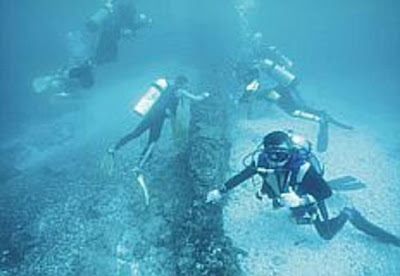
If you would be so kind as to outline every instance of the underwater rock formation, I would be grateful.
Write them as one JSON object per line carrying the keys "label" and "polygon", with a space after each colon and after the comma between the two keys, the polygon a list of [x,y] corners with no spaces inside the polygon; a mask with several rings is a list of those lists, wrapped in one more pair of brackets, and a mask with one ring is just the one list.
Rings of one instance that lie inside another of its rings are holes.
{"label": "underwater rock formation", "polygon": [[175,230],[177,259],[177,275],[237,275],[241,273],[236,261],[235,251],[229,239],[224,236],[222,225],[222,205],[205,204],[205,196],[209,190],[223,182],[229,158],[230,146],[228,135],[229,115],[229,105],[222,105],[221,102],[228,103],[228,96],[226,88],[221,80],[227,77],[227,72],[219,70],[217,66],[213,70],[201,76],[201,81],[207,90],[211,92],[213,96],[204,103],[193,105],[191,109],[191,120],[189,136],[189,167],[192,189],[192,201],[183,218],[178,222]]}

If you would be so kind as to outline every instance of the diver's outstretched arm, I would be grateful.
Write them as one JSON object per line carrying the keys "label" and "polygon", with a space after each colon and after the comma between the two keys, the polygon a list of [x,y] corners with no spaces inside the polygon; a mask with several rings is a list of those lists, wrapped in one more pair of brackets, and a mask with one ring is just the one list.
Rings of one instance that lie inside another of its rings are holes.
{"label": "diver's outstretched arm", "polygon": [[294,88],[290,90],[292,98],[300,105],[303,106],[307,106],[306,102],[302,96],[301,95],[300,91],[295,87],[296,88]]}
{"label": "diver's outstretched arm", "polygon": [[326,240],[331,240],[343,227],[347,223],[348,217],[346,213],[342,212],[336,217],[330,219],[328,213],[326,206],[324,201],[319,201],[317,204],[317,208],[315,211],[316,219],[314,220],[314,224],[315,228],[320,236],[321,237]]}
{"label": "diver's outstretched arm", "polygon": [[211,95],[207,92],[204,92],[204,93],[200,95],[196,95],[191,93],[188,91],[184,89],[179,89],[179,94],[191,100],[196,101],[201,101],[209,97]]}
{"label": "diver's outstretched arm", "polygon": [[146,162],[148,161],[152,154],[154,150],[154,148],[156,144],[156,142],[151,142],[145,149],[139,161],[138,166],[139,169],[142,169]]}

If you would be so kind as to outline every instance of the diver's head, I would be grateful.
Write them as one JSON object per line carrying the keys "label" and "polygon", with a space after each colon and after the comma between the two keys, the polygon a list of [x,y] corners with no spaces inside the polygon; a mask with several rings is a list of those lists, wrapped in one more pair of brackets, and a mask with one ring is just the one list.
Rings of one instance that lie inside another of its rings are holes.
{"label": "diver's head", "polygon": [[256,31],[253,35],[253,39],[256,40],[260,40],[264,37],[263,36],[262,32],[257,31],[257,33]]}
{"label": "diver's head", "polygon": [[263,40],[263,36],[262,32],[257,32],[253,33],[253,34],[251,38],[252,42],[252,45],[257,47],[261,45]]}
{"label": "diver's head", "polygon": [[174,83],[174,85],[180,88],[185,88],[187,85],[189,81],[187,77],[183,75],[179,75],[175,78]]}
{"label": "diver's head", "polygon": [[287,133],[282,131],[275,131],[266,135],[263,140],[263,144],[264,148],[263,152],[265,155],[269,165],[273,168],[278,168],[283,166],[287,164],[291,157],[293,152],[291,139]]}

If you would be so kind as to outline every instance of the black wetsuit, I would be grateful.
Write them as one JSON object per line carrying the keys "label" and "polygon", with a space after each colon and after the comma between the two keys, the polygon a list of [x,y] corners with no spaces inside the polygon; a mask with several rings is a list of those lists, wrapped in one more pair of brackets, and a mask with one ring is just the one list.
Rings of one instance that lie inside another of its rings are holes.
{"label": "black wetsuit", "polygon": [[[332,195],[331,189],[316,168],[302,154],[294,154],[288,163],[281,169],[268,173],[267,169],[273,169],[269,167],[265,156],[262,152],[258,158],[257,162],[252,162],[252,164],[226,182],[220,192],[225,193],[258,173],[263,179],[263,183],[260,191],[263,196],[265,194],[272,199],[274,209],[282,206],[279,201],[280,194],[287,193],[290,186],[299,197],[310,195],[315,199],[315,202],[294,208],[290,208],[293,216],[296,220],[298,224],[313,224],[318,233],[323,239],[330,240],[339,232],[348,220],[357,229],[383,242],[392,244],[400,247],[400,238],[390,233],[370,222],[365,218],[354,208],[344,208],[342,212],[334,218],[330,218],[324,201]],[[270,182],[271,176],[274,181]]]}
{"label": "black wetsuit", "polygon": [[168,115],[167,110],[171,116],[175,116],[177,108],[179,103],[179,99],[176,94],[176,93],[179,88],[171,84],[161,95],[157,101],[143,118],[142,120],[133,131],[122,138],[115,146],[115,150],[117,150],[130,141],[138,137],[142,134],[147,130],[150,130],[148,145],[159,140],[164,122]]}
{"label": "black wetsuit", "polygon": [[[264,155],[260,154],[258,162],[254,162],[249,166],[226,182],[220,192],[226,192],[248,179],[258,174],[263,178],[263,183],[260,192],[267,195],[273,202],[274,208],[282,207],[279,202],[279,194],[288,192],[289,186],[293,188],[296,194],[301,197],[306,195],[310,195],[315,199],[316,203],[311,203],[307,205],[295,208],[291,208],[292,214],[299,224],[307,223],[314,224],[320,236],[325,239],[331,239],[343,226],[346,222],[348,218],[344,213],[335,218],[330,219],[323,201],[331,196],[332,192],[326,181],[322,177],[313,166],[309,166],[305,173],[301,171],[306,162],[300,157],[293,157],[287,165],[278,171],[276,169],[272,174],[265,171],[271,169],[268,164]],[[297,178],[301,172],[303,175],[299,183]],[[270,182],[271,177],[275,179],[274,184]]]}
{"label": "black wetsuit", "polygon": [[101,32],[99,36],[94,59],[97,64],[102,64],[117,61],[118,57],[118,43],[121,38],[121,30],[125,28],[134,31],[139,28],[135,22],[136,10],[133,0],[119,0],[114,3],[113,11],[104,23]]}
{"label": "black wetsuit", "polygon": [[68,79],[73,80],[78,83],[79,87],[87,89],[91,88],[94,84],[93,67],[89,62],[84,62],[84,63],[78,66],[69,69],[68,74]]}
{"label": "black wetsuit", "polygon": [[309,113],[319,117],[321,117],[323,113],[323,111],[317,110],[306,105],[300,100],[299,99],[295,97],[294,93],[296,93],[295,88],[296,87],[292,86],[287,87],[279,85],[274,88],[274,90],[278,93],[280,97],[275,102],[279,108],[280,108],[288,114],[292,116],[295,116],[295,111],[301,111]]}

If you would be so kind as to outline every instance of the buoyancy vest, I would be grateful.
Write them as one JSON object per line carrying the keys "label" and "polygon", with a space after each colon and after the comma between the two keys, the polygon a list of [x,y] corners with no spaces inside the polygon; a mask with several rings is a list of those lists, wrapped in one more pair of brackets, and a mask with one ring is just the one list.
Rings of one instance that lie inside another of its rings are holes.
{"label": "buoyancy vest", "polygon": [[256,164],[258,174],[263,178],[263,183],[262,192],[267,194],[271,198],[277,198],[282,193],[288,192],[288,186],[295,187],[301,183],[309,169],[313,167],[318,174],[322,175],[324,172],[322,164],[311,151],[311,143],[302,137],[289,132],[289,135],[292,141],[293,152],[290,159],[283,167],[278,169],[270,167],[265,153],[261,152],[258,157]]}

